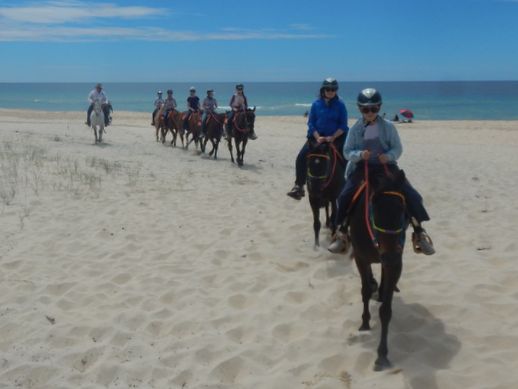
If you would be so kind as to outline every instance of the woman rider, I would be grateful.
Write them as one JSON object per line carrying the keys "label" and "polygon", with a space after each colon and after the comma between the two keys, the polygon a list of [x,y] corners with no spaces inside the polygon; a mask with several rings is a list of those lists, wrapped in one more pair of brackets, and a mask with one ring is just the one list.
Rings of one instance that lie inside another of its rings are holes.
{"label": "woman rider", "polygon": [[286,194],[299,201],[305,194],[304,187],[307,177],[307,167],[306,160],[309,149],[309,141],[313,140],[319,143],[327,142],[333,143],[342,156],[344,142],[348,132],[347,121],[348,117],[346,108],[344,103],[337,94],[338,86],[338,82],[333,78],[328,78],[323,81],[320,90],[320,97],[313,103],[309,114],[308,123],[307,140],[304,144],[299,153],[296,160],[296,178],[294,187]]}
{"label": "woman rider", "polygon": [[[349,207],[355,192],[363,179],[363,171],[361,162],[366,161],[371,169],[383,168],[384,163],[390,171],[398,170],[397,161],[402,153],[402,145],[396,127],[390,122],[378,115],[382,104],[381,94],[373,88],[368,88],[361,91],[357,98],[357,104],[362,116],[350,130],[344,149],[344,153],[349,162],[346,171],[346,183],[338,199],[338,208],[336,222],[337,226],[343,225],[346,220]],[[421,225],[422,222],[430,219],[423,205],[421,196],[410,184],[406,179],[402,190],[406,199],[407,209],[414,231],[412,239],[415,252],[431,255],[435,253],[431,239]],[[345,245],[345,235],[341,234],[329,247],[330,251],[335,253],[343,251]],[[340,229],[345,231],[346,227]]]}

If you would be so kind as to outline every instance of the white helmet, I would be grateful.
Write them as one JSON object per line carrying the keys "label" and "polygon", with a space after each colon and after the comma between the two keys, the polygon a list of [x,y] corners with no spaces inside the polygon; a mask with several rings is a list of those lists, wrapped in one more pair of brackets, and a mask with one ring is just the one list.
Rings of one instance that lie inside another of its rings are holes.
{"label": "white helmet", "polygon": [[192,85],[189,89],[190,92],[194,92],[193,91],[195,92],[196,90]]}

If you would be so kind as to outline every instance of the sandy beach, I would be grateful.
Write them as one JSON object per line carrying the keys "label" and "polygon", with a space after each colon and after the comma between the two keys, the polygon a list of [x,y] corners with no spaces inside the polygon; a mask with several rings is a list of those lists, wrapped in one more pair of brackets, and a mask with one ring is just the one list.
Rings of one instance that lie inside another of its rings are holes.
{"label": "sandy beach", "polygon": [[395,368],[381,373],[372,371],[379,339],[378,303],[371,302],[372,332],[358,333],[362,310],[359,275],[350,257],[328,253],[329,232],[321,231],[321,249],[314,249],[311,210],[306,198],[298,202],[286,196],[294,181],[294,162],[306,132],[304,117],[258,117],[255,125],[259,140],[248,142],[243,169],[231,164],[227,147],[222,142],[217,162],[201,155],[192,147],[188,151],[157,144],[148,113],[115,112],[103,145],[93,145],[93,132],[84,125],[85,114],[0,109],[0,388],[257,388],[274,389],[375,388],[456,389],[461,388],[512,389],[518,381],[518,270],[516,234],[518,230],[518,122],[509,121],[426,121],[397,125],[405,149],[399,164],[422,195],[432,220],[424,225],[436,243],[436,256],[415,255],[407,241],[399,295],[395,296],[389,336],[389,356]]}

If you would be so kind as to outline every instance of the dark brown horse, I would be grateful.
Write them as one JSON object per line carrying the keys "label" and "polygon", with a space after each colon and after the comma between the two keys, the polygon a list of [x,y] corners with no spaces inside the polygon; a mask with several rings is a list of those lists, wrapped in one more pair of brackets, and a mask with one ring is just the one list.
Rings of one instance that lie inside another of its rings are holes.
{"label": "dark brown horse", "polygon": [[176,147],[177,136],[179,135],[182,143],[182,147],[184,146],[184,142],[183,135],[184,134],[182,113],[175,109],[168,112],[167,120],[167,126],[162,127],[162,143],[165,143],[167,132],[170,131],[172,135],[171,146]]}
{"label": "dark brown horse", "polygon": [[230,135],[227,140],[232,162],[235,163],[232,147],[232,138],[234,139],[236,150],[236,159],[239,166],[243,166],[244,156],[249,133],[254,129],[255,117],[255,106],[254,108],[236,112],[234,114],[231,123],[229,123],[230,129]]}
{"label": "dark brown horse", "polygon": [[[377,352],[378,356],[376,360],[374,369],[378,371],[391,367],[391,363],[387,357],[388,353],[387,339],[389,323],[392,315],[392,301],[402,269],[402,258],[405,233],[407,225],[406,212],[406,205],[402,190],[405,179],[404,172],[396,168],[390,172],[382,170],[374,171],[365,170],[367,186],[360,198],[350,211],[350,233],[354,258],[361,277],[362,286],[361,290],[363,305],[362,324],[359,330],[364,331],[370,330],[369,300],[377,290],[380,303],[379,314],[381,324],[381,337]],[[381,280],[379,288],[373,276],[371,267],[372,263],[381,263]],[[372,208],[369,210],[369,199]]]}
{"label": "dark brown horse", "polygon": [[[201,120],[202,120],[200,111],[195,111],[191,113],[191,114],[187,122],[187,129],[185,135],[185,141],[186,143],[185,148],[188,149],[189,144],[194,141],[197,150],[199,143],[201,150],[202,134],[201,130],[202,128],[202,124]],[[189,141],[189,134],[192,137]],[[187,112],[183,114],[187,116]]]}
{"label": "dark brown horse", "polygon": [[211,157],[214,153],[214,159],[218,159],[217,158],[218,147],[222,136],[223,130],[226,120],[226,113],[220,113],[220,114],[209,112],[207,115],[206,124],[205,122],[206,133],[202,143],[202,152],[206,153],[205,152],[207,143],[210,139],[212,146],[212,150],[208,153]]}
{"label": "dark brown horse", "polygon": [[[333,236],[336,231],[336,226],[335,222],[337,207],[337,199],[344,185],[345,180],[344,178],[345,162],[333,143],[317,143],[310,140],[309,147],[309,152],[307,156],[307,183],[309,202],[312,208],[313,218],[314,235],[315,239],[314,243],[315,247],[319,247],[319,232],[321,227],[320,216],[320,208],[325,206],[326,214],[326,226],[330,228]],[[331,205],[331,214],[329,214],[329,208]]]}

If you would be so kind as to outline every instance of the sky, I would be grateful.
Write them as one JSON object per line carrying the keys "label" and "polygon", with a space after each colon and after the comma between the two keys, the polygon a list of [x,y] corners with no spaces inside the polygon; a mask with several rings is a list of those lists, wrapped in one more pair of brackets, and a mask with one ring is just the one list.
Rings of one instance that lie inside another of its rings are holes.
{"label": "sky", "polygon": [[329,76],[348,81],[518,80],[518,0],[311,0],[205,1],[120,0],[102,1],[58,0],[54,1],[0,0],[0,82],[116,82],[209,81],[317,81]]}

